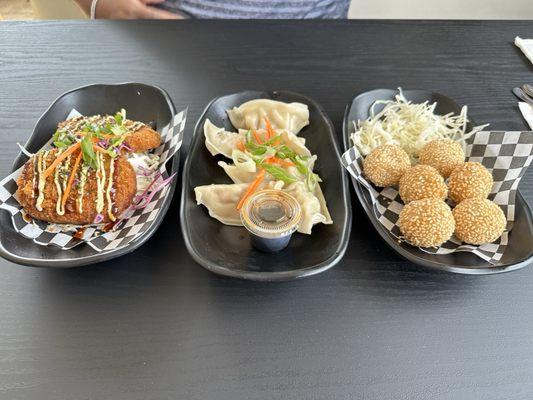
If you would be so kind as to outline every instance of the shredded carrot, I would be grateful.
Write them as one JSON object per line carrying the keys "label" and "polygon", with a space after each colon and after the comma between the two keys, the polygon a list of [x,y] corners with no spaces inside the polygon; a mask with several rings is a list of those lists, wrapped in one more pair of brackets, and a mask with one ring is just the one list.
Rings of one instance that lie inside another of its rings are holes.
{"label": "shredded carrot", "polygon": [[55,169],[63,160],[79,148],[80,148],[80,142],[77,142],[70,147],[58,156],[52,163],[52,164],[44,171],[43,176],[45,180]]}
{"label": "shredded carrot", "polygon": [[245,151],[245,147],[242,141],[239,141],[237,144],[237,148],[241,151],[243,152]]}
{"label": "shredded carrot", "polygon": [[269,140],[276,135],[275,134],[275,133],[270,122],[266,116],[265,119],[264,117],[266,127],[267,135],[267,140]]}
{"label": "shredded carrot", "polygon": [[244,204],[244,203],[248,197],[253,194],[259,185],[260,185],[264,178],[265,174],[265,170],[263,169],[262,169],[254,180],[247,189],[237,206],[237,210],[240,210]]}
{"label": "shredded carrot", "polygon": [[278,159],[280,160],[280,164],[284,166],[289,167],[295,166],[295,165],[292,161],[288,161],[283,159]]}
{"label": "shredded carrot", "polygon": [[268,164],[276,163],[286,167],[295,166],[295,165],[293,162],[285,160],[275,156],[272,156],[267,158],[262,162],[270,163]]}
{"label": "shredded carrot", "polygon": [[260,137],[256,131],[254,130],[252,130],[252,133],[255,139],[257,144],[262,144],[262,141]]}
{"label": "shredded carrot", "polygon": [[73,182],[75,178],[80,162],[82,158],[82,152],[80,151],[76,159],[73,167],[64,193],[62,199],[61,204],[61,208],[64,208],[66,202],[72,188]]}
{"label": "shredded carrot", "polygon": [[103,153],[107,154],[107,150],[106,150],[99,146],[95,144],[94,143],[93,148],[96,150]]}

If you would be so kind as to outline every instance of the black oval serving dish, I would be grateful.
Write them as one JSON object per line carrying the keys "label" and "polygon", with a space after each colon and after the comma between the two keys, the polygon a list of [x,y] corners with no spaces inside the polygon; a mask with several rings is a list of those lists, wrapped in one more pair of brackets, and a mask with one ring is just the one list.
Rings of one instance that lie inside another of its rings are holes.
{"label": "black oval serving dish", "polygon": [[[59,96],[40,118],[36,124],[32,134],[25,145],[26,149],[33,153],[39,150],[50,138],[56,129],[58,122],[63,121],[73,108],[85,115],[106,114],[113,113],[122,108],[127,109],[128,117],[153,125],[158,130],[171,122],[176,112],[174,105],[170,97],[164,90],[154,86],[136,83],[125,83],[121,84],[94,84],[72,90]],[[131,252],[147,241],[159,227],[170,205],[177,181],[175,178],[171,185],[170,192],[161,211],[146,231],[133,242],[124,247],[113,250],[98,252],[85,243],[64,251],[56,246],[42,246],[21,235],[14,230],[9,212],[0,212],[0,256],[14,262],[25,265],[49,267],[72,267],[95,263],[114,258]],[[16,159],[11,172],[20,168],[29,158],[21,152]],[[170,173],[178,172],[179,166],[179,151],[168,165],[171,169]]]}
{"label": "black oval serving dish", "polygon": [[[244,91],[214,99],[207,107],[197,123],[194,136],[184,168],[180,215],[182,232],[189,252],[196,261],[207,269],[215,273],[228,276],[261,281],[272,281],[287,280],[315,274],[331,268],[342,258],[347,247],[352,222],[347,178],[339,161],[340,154],[333,126],[325,112],[314,100],[299,94],[282,91],[275,92]],[[332,225],[315,224],[311,235],[294,234],[288,247],[281,252],[272,254],[260,252],[251,246],[249,234],[244,227],[227,226],[209,216],[205,207],[196,204],[193,187],[215,183],[232,183],[222,168],[217,165],[217,159],[211,155],[205,147],[203,129],[204,123],[207,118],[216,125],[231,131],[237,130],[231,125],[226,111],[247,101],[262,98],[291,102],[300,102],[308,105],[310,113],[310,124],[298,134],[306,139],[306,145],[312,153],[318,156],[316,170],[323,180],[321,186],[333,221]]]}
{"label": "black oval serving dish", "polygon": [[[386,243],[401,256],[412,262],[422,266],[456,273],[469,274],[494,274],[518,269],[529,265],[533,259],[533,218],[530,208],[518,190],[516,198],[516,219],[512,230],[509,236],[509,244],[499,264],[493,265],[470,253],[459,252],[446,255],[436,255],[426,253],[406,243],[400,243],[375,217],[370,196],[366,190],[352,177],[352,182],[359,201],[375,229]],[[393,100],[398,90],[384,89],[377,89],[357,95],[346,108],[343,124],[343,141],[345,150],[351,147],[350,136],[355,130],[353,121],[368,119],[370,106],[377,100]],[[443,115],[452,112],[457,114],[461,111],[461,107],[451,99],[439,93],[421,90],[403,90],[404,95],[407,99],[417,103],[428,101],[432,103],[437,102],[436,113]]]}

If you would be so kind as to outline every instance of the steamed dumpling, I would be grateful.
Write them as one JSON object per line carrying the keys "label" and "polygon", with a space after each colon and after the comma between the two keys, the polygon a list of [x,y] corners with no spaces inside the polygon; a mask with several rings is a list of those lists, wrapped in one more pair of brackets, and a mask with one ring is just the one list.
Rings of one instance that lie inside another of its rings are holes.
{"label": "steamed dumpling", "polygon": [[205,146],[213,156],[221,154],[231,159],[233,149],[236,147],[238,141],[242,140],[242,135],[236,132],[225,131],[224,128],[220,128],[211,123],[210,119],[206,119],[204,126]]}
{"label": "steamed dumpling", "polygon": [[[248,182],[240,184],[214,184],[195,187],[194,190],[197,204],[205,206],[208,210],[210,216],[227,225],[238,226],[242,226],[239,212],[237,206],[240,200],[249,186]],[[262,183],[259,189],[271,188],[272,189],[282,189],[284,183],[280,181],[271,181]]]}
{"label": "steamed dumpling", "polygon": [[297,134],[301,129],[309,124],[309,111],[307,105],[300,103],[287,103],[266,99],[256,99],[245,103],[228,111],[229,118],[236,129],[258,129],[265,128],[265,116],[270,122],[273,129],[285,129],[295,134]]}
{"label": "steamed dumpling", "polygon": [[241,184],[214,184],[195,187],[194,190],[197,204],[206,206],[210,216],[227,225],[242,226],[239,212],[236,206],[247,189],[249,185],[245,183]]}
{"label": "steamed dumpling", "polygon": [[229,164],[223,161],[219,161],[218,165],[223,168],[226,173],[233,182],[238,184],[241,183],[249,183],[253,181],[257,174],[257,170],[251,171],[244,168],[241,165]]}
{"label": "steamed dumpling", "polygon": [[[297,200],[301,207],[302,213],[302,218],[298,227],[297,231],[306,234],[311,234],[312,227],[316,224],[320,223],[327,224],[331,224],[332,221],[324,202],[321,201],[316,195],[309,191],[304,182],[294,182],[282,190],[290,194]],[[317,184],[317,190],[322,198],[323,200],[322,192]]]}
{"label": "steamed dumpling", "polygon": [[[275,132],[276,134],[281,136],[283,143],[297,154],[304,156],[311,156],[311,152],[307,148],[305,145],[305,139],[297,136],[293,133],[285,129],[276,129]],[[267,131],[263,129],[259,129],[255,132],[264,140]],[[239,133],[241,134],[243,139],[248,131],[248,129],[239,129]]]}
{"label": "steamed dumpling", "polygon": [[[199,186],[194,189],[197,204],[205,206],[208,210],[210,216],[227,225],[238,226],[242,226],[239,212],[237,209],[237,205],[247,189],[250,183],[237,183],[235,184],[215,184]],[[283,190],[295,197],[302,209],[302,219],[298,227],[297,231],[304,234],[310,234],[313,226],[318,223],[331,224],[332,220],[328,211],[321,191],[319,185],[314,193],[310,192],[304,182],[295,182],[285,187],[282,181],[271,181],[262,183],[260,189],[270,188]]]}
{"label": "steamed dumpling", "polygon": [[[245,136],[248,131],[247,129],[240,129],[239,132],[232,132],[226,131],[222,128],[215,125],[207,118],[204,124],[205,146],[213,156],[220,154],[228,158],[232,158],[233,150],[237,148],[237,143],[245,141]],[[287,130],[283,129],[279,129],[274,132],[281,137],[283,142],[298,155],[310,156],[311,152],[305,146],[305,139],[299,137]],[[264,129],[260,129],[256,132],[261,138],[265,138],[266,132]]]}

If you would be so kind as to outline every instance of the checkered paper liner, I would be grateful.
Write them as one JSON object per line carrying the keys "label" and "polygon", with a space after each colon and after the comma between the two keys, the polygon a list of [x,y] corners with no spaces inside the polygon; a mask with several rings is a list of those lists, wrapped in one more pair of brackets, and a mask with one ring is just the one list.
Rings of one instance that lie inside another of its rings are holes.
{"label": "checkered paper liner", "polygon": [[[509,236],[515,217],[515,199],[519,182],[533,159],[533,132],[505,131],[481,131],[469,138],[466,147],[467,160],[483,164],[493,174],[494,184],[489,198],[501,207],[507,219],[506,230],[498,240],[492,243],[477,246],[464,244],[454,236],[438,248],[419,248],[424,252],[432,254],[448,254],[456,252],[470,252],[492,264],[497,264],[503,255],[508,243]],[[396,187],[380,188],[374,187],[363,175],[363,158],[355,146],[344,153],[341,158],[342,163],[352,176],[369,193],[372,200],[374,214],[383,226],[396,238],[400,241],[402,236],[397,223],[403,204]]]}
{"label": "checkered paper liner", "polygon": [[[132,243],[148,230],[160,212],[170,191],[171,185],[167,185],[156,193],[145,207],[135,210],[131,216],[123,221],[118,228],[104,233],[95,226],[89,226],[85,228],[82,238],[76,238],[73,232],[51,232],[48,223],[38,220],[27,221],[22,208],[14,196],[17,189],[16,182],[23,168],[22,166],[0,182],[0,209],[10,212],[14,229],[23,236],[32,240],[36,243],[43,246],[54,245],[65,251],[85,242],[97,253],[120,249]],[[158,171],[163,179],[169,178],[166,164],[179,150],[182,144],[186,120],[187,108],[175,115],[170,123],[160,130],[162,144],[152,152],[159,156]],[[76,110],[72,110],[67,119],[80,114]],[[50,147],[50,140],[43,148]]]}

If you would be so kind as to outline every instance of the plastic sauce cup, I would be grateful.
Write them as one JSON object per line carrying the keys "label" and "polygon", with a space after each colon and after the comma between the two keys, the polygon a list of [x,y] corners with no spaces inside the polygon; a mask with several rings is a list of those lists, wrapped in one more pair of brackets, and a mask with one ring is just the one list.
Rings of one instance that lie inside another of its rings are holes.
{"label": "plastic sauce cup", "polygon": [[245,202],[241,210],[241,220],[244,226],[251,234],[251,241],[253,246],[259,250],[266,252],[276,252],[285,248],[288,244],[292,235],[296,230],[301,219],[301,207],[294,197],[280,190],[267,189],[259,191],[251,195]]}

